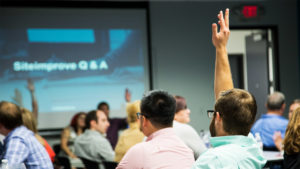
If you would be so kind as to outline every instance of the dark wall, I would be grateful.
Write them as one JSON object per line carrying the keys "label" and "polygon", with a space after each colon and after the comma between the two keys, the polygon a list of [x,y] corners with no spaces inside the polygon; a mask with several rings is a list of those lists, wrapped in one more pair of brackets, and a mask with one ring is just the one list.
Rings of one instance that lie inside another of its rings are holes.
{"label": "dark wall", "polygon": [[[153,61],[153,87],[167,90],[172,93],[185,96],[192,113],[191,112],[192,119],[191,124],[198,130],[208,128],[209,120],[206,115],[206,110],[213,108],[214,103],[213,92],[214,61],[215,51],[211,43],[211,24],[217,21],[217,14],[219,10],[227,8],[232,8],[239,5],[248,3],[226,2],[199,2],[192,1],[188,2],[150,2],[150,21]],[[230,23],[232,27],[267,27],[274,26],[278,31],[278,42],[279,70],[279,85],[280,89],[286,96],[288,104],[295,98],[300,97],[299,70],[298,38],[297,11],[297,1],[267,1],[251,3],[260,5],[264,7],[265,13],[259,18],[261,19],[245,22],[236,17],[231,14]]]}

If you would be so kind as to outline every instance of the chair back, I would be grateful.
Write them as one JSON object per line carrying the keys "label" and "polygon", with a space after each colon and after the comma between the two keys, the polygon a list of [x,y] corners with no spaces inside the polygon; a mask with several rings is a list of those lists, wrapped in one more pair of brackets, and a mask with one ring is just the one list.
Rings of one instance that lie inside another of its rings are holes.
{"label": "chair back", "polygon": [[117,167],[118,163],[110,161],[103,161],[103,166],[104,164],[105,169],[115,169]]}
{"label": "chair back", "polygon": [[91,160],[80,157],[79,157],[82,161],[83,162],[86,169],[101,169],[99,167],[99,163],[94,161],[91,161]]}
{"label": "chair back", "polygon": [[54,161],[58,161],[59,165],[63,166],[64,168],[65,169],[71,169],[71,164],[69,158],[65,157],[63,157],[59,156],[59,153],[61,150],[60,144],[54,144],[53,147],[53,149],[56,155],[55,158],[57,159]]}

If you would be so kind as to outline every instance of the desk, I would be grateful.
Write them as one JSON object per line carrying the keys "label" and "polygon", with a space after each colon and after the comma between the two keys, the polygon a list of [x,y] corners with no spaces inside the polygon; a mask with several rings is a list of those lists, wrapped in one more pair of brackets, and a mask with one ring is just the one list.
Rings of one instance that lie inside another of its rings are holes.
{"label": "desk", "polygon": [[284,159],[282,154],[280,152],[276,151],[263,151],[263,156],[266,158],[267,162],[263,169],[282,169],[283,167],[283,159]]}
{"label": "desk", "polygon": [[283,156],[280,152],[276,151],[263,151],[263,155],[267,160],[269,162],[277,161],[281,161],[283,160]]}

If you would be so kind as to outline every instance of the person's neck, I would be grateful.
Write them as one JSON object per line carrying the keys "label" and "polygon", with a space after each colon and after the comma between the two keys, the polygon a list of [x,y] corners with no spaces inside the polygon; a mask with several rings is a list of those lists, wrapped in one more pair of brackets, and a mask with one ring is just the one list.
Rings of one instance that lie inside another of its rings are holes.
{"label": "person's neck", "polygon": [[267,114],[269,114],[282,115],[282,111],[280,110],[269,110],[268,109]]}
{"label": "person's neck", "polygon": [[83,133],[83,128],[79,128],[79,126],[77,130],[77,135],[79,135]]}
{"label": "person's neck", "polygon": [[147,137],[151,136],[152,134],[160,130],[172,127],[173,126],[169,126],[165,127],[159,127],[161,128],[152,127]]}

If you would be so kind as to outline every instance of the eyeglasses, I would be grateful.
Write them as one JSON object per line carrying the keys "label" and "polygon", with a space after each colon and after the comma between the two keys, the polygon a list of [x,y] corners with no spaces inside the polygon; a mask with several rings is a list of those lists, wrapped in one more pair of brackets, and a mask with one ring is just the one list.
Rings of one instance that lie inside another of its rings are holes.
{"label": "eyeglasses", "polygon": [[[214,110],[207,110],[207,114],[209,118],[213,118],[215,113],[217,112]],[[222,114],[220,111],[219,113],[220,117]]]}
{"label": "eyeglasses", "polygon": [[144,114],[139,112],[137,114],[136,112],[137,118],[138,119],[140,119],[142,115],[143,116],[148,117]]}
{"label": "eyeglasses", "polygon": [[207,114],[209,118],[213,118],[213,117],[215,113],[215,111],[213,110],[207,110]]}

